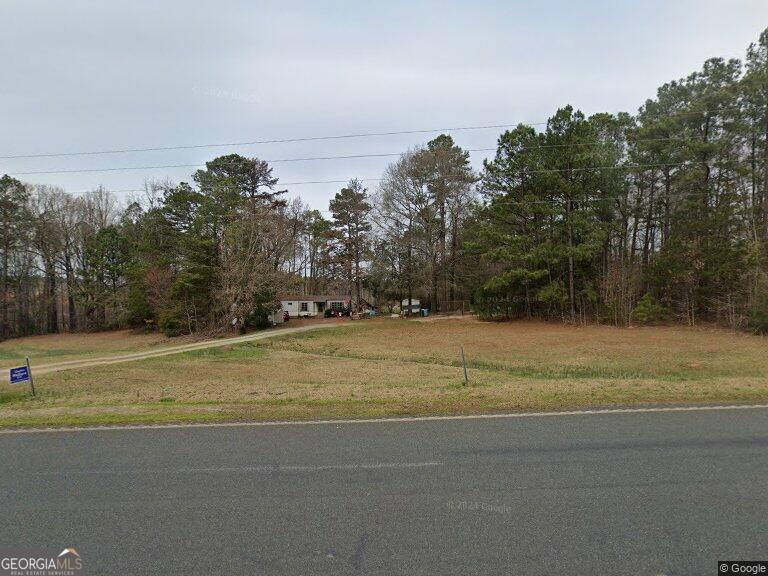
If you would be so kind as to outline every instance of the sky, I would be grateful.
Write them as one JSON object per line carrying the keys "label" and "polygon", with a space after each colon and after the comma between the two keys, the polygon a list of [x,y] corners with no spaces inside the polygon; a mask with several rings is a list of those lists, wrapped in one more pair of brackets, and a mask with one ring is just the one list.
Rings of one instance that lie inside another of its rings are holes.
{"label": "sky", "polygon": [[[0,5],[0,156],[224,143],[389,131],[544,122],[559,107],[570,104],[586,113],[634,111],[664,83],[693,73],[710,57],[743,58],[746,49],[768,25],[768,0],[514,0],[345,2],[226,0],[217,1],[1,0]],[[75,194],[103,186],[125,200],[148,179],[189,181],[193,167],[22,175],[29,172],[203,164],[220,154],[237,153],[269,160],[367,154],[397,154],[430,140],[434,133],[102,155],[0,159],[0,174],[9,173],[26,182],[57,185]],[[274,172],[291,196],[301,196],[312,208],[323,209],[341,184],[287,184],[360,178],[372,190],[392,156],[357,159],[273,162]],[[456,143],[467,149],[493,148],[501,129],[453,132]],[[489,152],[476,152],[470,156],[477,169]]]}

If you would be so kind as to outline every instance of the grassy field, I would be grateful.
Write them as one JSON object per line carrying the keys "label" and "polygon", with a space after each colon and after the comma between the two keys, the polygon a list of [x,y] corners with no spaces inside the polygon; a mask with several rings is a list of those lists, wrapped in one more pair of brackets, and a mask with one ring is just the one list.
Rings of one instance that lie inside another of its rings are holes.
{"label": "grassy field", "polygon": [[[37,380],[38,397],[32,399],[21,390],[0,384],[0,425],[24,425],[199,420],[256,420],[353,417],[559,409],[656,403],[704,403],[768,401],[768,339],[720,330],[671,327],[624,329],[605,327],[575,327],[531,322],[485,323],[474,320],[440,320],[429,322],[381,319],[348,324],[342,328],[276,337],[272,339],[109,366],[72,370],[40,376]],[[102,355],[107,352],[105,334],[79,336],[87,354]],[[459,347],[465,347],[471,385],[464,386]],[[160,345],[142,336],[133,344],[130,337],[117,347]],[[25,347],[44,346],[41,339],[26,339]],[[77,354],[70,343],[67,354]]]}
{"label": "grassy field", "polygon": [[12,339],[0,342],[0,370],[23,363],[25,356],[29,356],[35,365],[52,363],[151,350],[170,345],[183,344],[191,339],[171,339],[157,333],[147,334],[136,334],[128,330],[121,330],[94,334],[56,334]]}

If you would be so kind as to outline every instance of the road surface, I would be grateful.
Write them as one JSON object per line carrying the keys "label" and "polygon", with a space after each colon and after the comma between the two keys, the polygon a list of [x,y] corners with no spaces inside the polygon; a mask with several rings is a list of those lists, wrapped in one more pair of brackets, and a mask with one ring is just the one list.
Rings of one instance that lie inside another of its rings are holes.
{"label": "road surface", "polygon": [[717,559],[768,559],[768,409],[748,409],[359,423],[0,433],[0,547],[58,551],[72,546],[81,554],[85,574],[206,574],[345,574],[696,575],[717,574]]}

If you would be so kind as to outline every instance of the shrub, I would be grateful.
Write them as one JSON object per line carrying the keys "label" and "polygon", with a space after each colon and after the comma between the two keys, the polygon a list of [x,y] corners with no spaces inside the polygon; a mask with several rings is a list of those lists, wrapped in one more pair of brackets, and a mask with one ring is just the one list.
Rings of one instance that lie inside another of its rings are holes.
{"label": "shrub", "polygon": [[768,334],[768,302],[766,302],[752,310],[749,316],[748,325],[752,331],[758,334]]}
{"label": "shrub", "polygon": [[633,323],[641,325],[655,324],[669,319],[669,312],[667,308],[653,299],[649,293],[646,293],[638,302],[631,314],[631,319]]}
{"label": "shrub", "polygon": [[148,301],[144,286],[137,284],[131,284],[128,289],[125,320],[130,327],[145,327],[150,324],[155,320],[155,315]]}
{"label": "shrub", "polygon": [[251,299],[253,307],[250,313],[244,316],[239,328],[241,333],[245,333],[249,330],[262,330],[272,326],[271,315],[280,310],[279,304],[273,291],[266,290],[254,293]]}
{"label": "shrub", "polygon": [[182,319],[179,313],[176,309],[170,309],[161,312],[158,322],[158,326],[166,336],[171,337],[179,336],[188,333],[187,325]]}
{"label": "shrub", "polygon": [[253,310],[252,312],[244,317],[240,329],[241,333],[244,333],[248,330],[262,330],[271,327],[270,316],[272,310],[267,306],[263,304],[258,304]]}
{"label": "shrub", "polygon": [[543,302],[558,309],[565,309],[568,304],[569,297],[564,283],[558,279],[544,286],[538,291],[538,299]]}

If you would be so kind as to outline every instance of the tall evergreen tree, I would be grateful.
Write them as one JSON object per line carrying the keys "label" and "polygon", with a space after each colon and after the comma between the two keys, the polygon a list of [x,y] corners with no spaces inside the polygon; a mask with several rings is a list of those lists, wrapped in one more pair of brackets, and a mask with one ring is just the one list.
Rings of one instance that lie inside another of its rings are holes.
{"label": "tall evergreen tree", "polygon": [[335,195],[329,205],[333,218],[333,226],[339,246],[338,256],[343,266],[348,284],[348,289],[354,287],[356,300],[355,305],[359,309],[361,305],[361,290],[363,281],[362,264],[368,253],[370,241],[368,235],[371,229],[369,218],[371,208],[366,190],[359,180],[353,179],[348,185]]}

